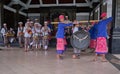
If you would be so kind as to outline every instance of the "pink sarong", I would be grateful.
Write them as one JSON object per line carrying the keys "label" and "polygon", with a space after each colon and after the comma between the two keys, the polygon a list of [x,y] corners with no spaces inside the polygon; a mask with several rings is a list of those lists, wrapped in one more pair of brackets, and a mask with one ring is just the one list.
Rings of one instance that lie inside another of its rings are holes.
{"label": "pink sarong", "polygon": [[65,46],[64,38],[57,38],[57,50],[64,50],[65,49],[64,45]]}
{"label": "pink sarong", "polygon": [[97,39],[97,43],[95,52],[99,54],[105,54],[109,51],[108,50],[106,39],[105,37],[98,37]]}
{"label": "pink sarong", "polygon": [[90,48],[96,48],[96,39],[91,39],[90,42]]}

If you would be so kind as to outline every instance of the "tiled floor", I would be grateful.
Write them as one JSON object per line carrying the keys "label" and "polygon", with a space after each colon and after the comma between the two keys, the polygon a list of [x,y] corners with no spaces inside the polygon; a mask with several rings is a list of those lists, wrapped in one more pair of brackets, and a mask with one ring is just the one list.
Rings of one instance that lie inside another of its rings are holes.
{"label": "tiled floor", "polygon": [[87,53],[82,54],[80,59],[71,59],[72,52],[68,51],[65,54],[65,58],[62,60],[57,60],[56,58],[55,49],[51,48],[48,52],[40,51],[31,51],[26,53],[21,49],[13,48],[15,49],[7,49],[0,51],[0,74],[120,74],[120,71],[116,68],[110,63],[108,62],[104,62],[104,63],[100,61],[94,62],[90,61],[93,59],[93,54]]}

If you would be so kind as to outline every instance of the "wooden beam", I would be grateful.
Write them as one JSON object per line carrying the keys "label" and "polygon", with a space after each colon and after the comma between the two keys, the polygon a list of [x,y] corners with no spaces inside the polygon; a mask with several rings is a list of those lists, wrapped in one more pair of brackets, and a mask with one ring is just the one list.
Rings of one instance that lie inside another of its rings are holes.
{"label": "wooden beam", "polygon": [[[83,21],[78,21],[79,23],[83,23],[94,22],[99,22],[99,20],[85,20]],[[51,24],[58,24],[60,22],[51,22]],[[72,22],[72,21],[71,20],[71,22]]]}

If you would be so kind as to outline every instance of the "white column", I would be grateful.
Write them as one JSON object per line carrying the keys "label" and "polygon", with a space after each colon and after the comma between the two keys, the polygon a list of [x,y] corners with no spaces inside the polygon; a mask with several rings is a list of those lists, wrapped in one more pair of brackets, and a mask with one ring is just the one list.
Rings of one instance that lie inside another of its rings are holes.
{"label": "white column", "polygon": [[111,17],[112,15],[112,0],[108,0],[106,1],[107,5],[107,17]]}

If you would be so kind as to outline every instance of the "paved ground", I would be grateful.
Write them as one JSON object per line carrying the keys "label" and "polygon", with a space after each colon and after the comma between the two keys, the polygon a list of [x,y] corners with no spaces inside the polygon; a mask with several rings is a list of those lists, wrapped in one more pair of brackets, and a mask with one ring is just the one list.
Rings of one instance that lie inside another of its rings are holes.
{"label": "paved ground", "polygon": [[119,59],[120,59],[120,54],[112,54]]}
{"label": "paved ground", "polygon": [[37,51],[23,52],[23,49],[13,48],[9,48],[11,49],[5,49],[1,51],[0,52],[0,74],[120,74],[120,71],[110,63],[108,62],[104,62],[104,63],[100,61],[100,59],[99,57],[99,61],[95,62],[90,61],[93,59],[93,54],[89,53],[82,53],[81,58],[79,59],[71,59],[72,53],[71,51],[67,51],[65,54],[65,58],[62,60],[57,60],[56,57],[55,49],[53,48],[49,49],[49,51],[47,52],[41,51]]}

